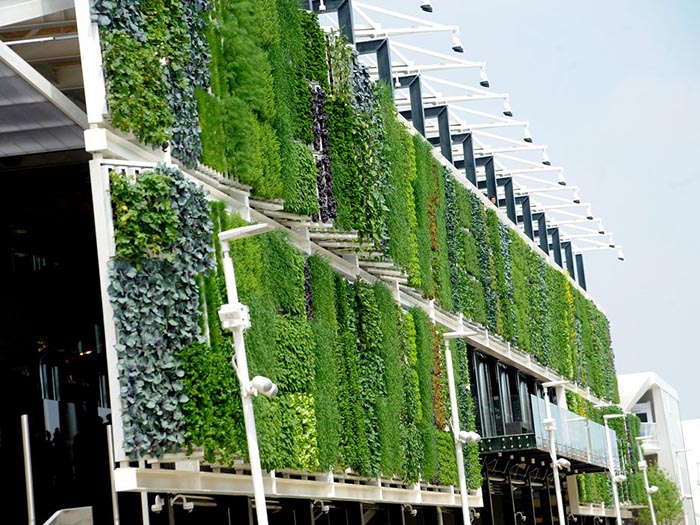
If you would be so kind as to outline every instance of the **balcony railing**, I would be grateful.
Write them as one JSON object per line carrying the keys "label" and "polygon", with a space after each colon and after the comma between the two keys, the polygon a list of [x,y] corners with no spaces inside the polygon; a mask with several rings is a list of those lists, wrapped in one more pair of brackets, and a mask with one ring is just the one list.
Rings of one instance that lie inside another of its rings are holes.
{"label": "balcony railing", "polygon": [[[535,437],[538,449],[550,451],[550,438],[543,422],[547,417],[547,407],[545,403],[549,404],[550,413],[556,424],[555,439],[557,454],[601,467],[608,467],[607,445],[604,426],[551,403],[531,394]],[[619,459],[616,435],[611,429],[612,450],[613,460],[616,470],[619,470]]]}
{"label": "balcony railing", "polygon": [[656,439],[656,422],[643,422],[640,426],[640,436],[644,436]]}

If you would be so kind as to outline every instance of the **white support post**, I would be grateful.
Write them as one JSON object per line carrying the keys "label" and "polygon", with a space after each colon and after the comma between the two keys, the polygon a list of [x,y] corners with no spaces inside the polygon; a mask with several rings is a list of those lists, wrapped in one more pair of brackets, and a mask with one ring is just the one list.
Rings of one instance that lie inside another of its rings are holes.
{"label": "white support post", "polygon": [[550,402],[547,394],[550,387],[558,387],[570,383],[567,381],[561,381],[557,382],[543,383],[544,395],[544,400],[546,412],[546,418],[543,422],[545,427],[549,434],[550,448],[550,456],[552,463],[553,474],[558,515],[560,524],[566,524],[565,512],[561,490],[561,482],[559,474],[559,461],[556,450],[556,421],[552,418]]}
{"label": "white support post", "polygon": [[623,414],[608,414],[604,416],[605,431],[608,457],[608,467],[612,485],[614,505],[616,514],[616,521],[617,525],[622,525],[622,521],[617,483],[612,450],[612,438],[610,434],[611,431],[608,424],[609,419],[625,417]]}
{"label": "white support post", "polygon": [[98,25],[91,20],[90,0],[75,0],[75,13],[78,30],[80,54],[88,122],[92,126],[101,125],[104,121],[103,115],[107,113],[106,91],[103,73],[101,51]]}
{"label": "white support post", "polygon": [[468,490],[464,466],[462,443],[459,437],[460,428],[458,410],[458,405],[455,384],[454,374],[451,351],[449,347],[449,341],[445,340],[445,356],[448,379],[449,394],[451,411],[452,429],[455,445],[456,459],[461,497],[462,518],[465,525],[469,525],[470,521],[470,515],[468,497]]}
{"label": "white support post", "polygon": [[[247,386],[250,381],[248,374],[248,367],[243,334],[244,326],[240,324],[232,328],[235,352],[234,363],[239,379],[244,418],[253,486],[257,520],[258,525],[268,525],[268,519],[259,452],[252,399],[247,390]],[[241,306],[238,299],[233,263],[231,258],[229,245],[228,241],[222,241],[222,245],[224,273],[227,293],[228,305],[235,307]]]}
{"label": "white support post", "polygon": [[[230,241],[266,232],[271,228],[268,224],[262,223],[228,230],[219,234],[223,257],[223,262],[228,304],[223,305],[219,313],[224,327],[232,331],[235,354],[232,364],[240,382],[240,389],[249,455],[257,520],[257,525],[268,525],[268,519],[257,435],[256,431],[253,402],[251,396],[257,393],[251,386],[248,369],[243,332],[250,324],[247,307],[238,301],[237,289],[233,262],[230,255]],[[266,395],[274,395],[277,387],[267,380],[268,384]]]}
{"label": "white support post", "polygon": [[648,438],[648,436],[641,436],[634,438],[637,440],[637,444],[640,460],[637,467],[642,471],[643,475],[645,491],[647,495],[648,505],[650,513],[652,525],[657,525],[656,520],[655,511],[652,498],[652,491],[649,485],[648,474],[648,465],[645,459],[641,441]]}
{"label": "white support post", "polygon": [[28,415],[24,414],[20,417],[21,423],[21,428],[23,447],[26,492],[27,502],[28,524],[31,525],[36,525],[36,518],[34,504],[34,496],[32,470],[30,435]]}
{"label": "white support post", "polygon": [[105,353],[107,362],[108,382],[112,420],[113,451],[116,462],[125,461],[127,457],[123,449],[123,442],[122,403],[118,372],[118,358],[115,346],[117,341],[113,313],[108,291],[109,281],[108,263],[115,252],[114,236],[109,185],[109,177],[106,168],[102,166],[100,155],[94,155],[89,165],[96,238],[98,266],[105,342]]}

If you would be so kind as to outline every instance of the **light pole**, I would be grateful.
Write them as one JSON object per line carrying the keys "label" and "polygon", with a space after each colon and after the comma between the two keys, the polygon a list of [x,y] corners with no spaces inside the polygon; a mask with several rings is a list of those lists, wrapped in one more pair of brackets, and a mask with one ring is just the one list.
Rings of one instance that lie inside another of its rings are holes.
{"label": "light pole", "polygon": [[604,415],[605,431],[608,456],[608,465],[612,486],[617,525],[622,525],[622,521],[617,483],[625,480],[616,475],[614,466],[612,448],[612,440],[610,436],[611,431],[608,424],[609,419],[620,418],[624,418],[625,414],[609,414]]}
{"label": "light pole", "polygon": [[455,385],[454,374],[451,352],[449,345],[449,339],[461,338],[475,334],[462,331],[444,333],[445,343],[445,356],[448,379],[448,386],[450,399],[452,427],[455,445],[456,458],[460,488],[462,513],[464,525],[469,525],[471,521],[469,509],[468,494],[464,464],[462,445],[465,443],[476,443],[480,441],[481,437],[478,433],[474,432],[461,431],[460,427],[458,411],[458,404]]}
{"label": "light pole", "polygon": [[642,442],[647,439],[650,439],[651,436],[639,436],[634,439],[636,439],[640,460],[638,463],[638,468],[643,474],[645,491],[647,495],[648,503],[652,524],[652,525],[656,525],[656,520],[652,497],[652,494],[659,490],[657,486],[651,487],[649,485],[647,470],[648,466],[643,454]]}
{"label": "light pole", "polygon": [[[677,465],[678,471],[678,478],[679,488],[681,499],[684,509],[684,521],[687,525],[688,521],[686,512],[685,511],[685,499],[691,499],[693,495],[687,495],[684,493],[683,476],[679,454],[687,452],[692,449],[683,448],[685,449],[674,449],[674,461]],[[687,460],[686,462],[686,471],[687,469]]]}
{"label": "light pole", "polygon": [[253,407],[252,397],[260,393],[272,398],[277,392],[277,386],[266,377],[256,376],[251,382],[249,375],[243,333],[251,325],[247,306],[238,301],[236,282],[233,264],[230,254],[229,242],[263,233],[270,230],[270,226],[263,223],[236,228],[219,233],[223,257],[223,263],[228,303],[221,306],[219,313],[223,328],[230,330],[233,334],[235,354],[232,360],[232,365],[239,379],[252,479],[257,520],[258,525],[268,525],[268,519]]}
{"label": "light pole", "polygon": [[544,391],[544,399],[546,414],[546,418],[543,422],[544,428],[549,432],[550,448],[550,455],[552,463],[555,491],[559,521],[560,524],[565,524],[566,522],[561,489],[561,482],[559,476],[559,468],[566,468],[570,465],[569,461],[563,458],[558,458],[556,452],[556,439],[555,435],[556,429],[556,421],[552,417],[550,403],[548,397],[548,389],[552,387],[561,386],[566,384],[570,384],[570,381],[563,380],[561,381],[553,381],[542,383]]}

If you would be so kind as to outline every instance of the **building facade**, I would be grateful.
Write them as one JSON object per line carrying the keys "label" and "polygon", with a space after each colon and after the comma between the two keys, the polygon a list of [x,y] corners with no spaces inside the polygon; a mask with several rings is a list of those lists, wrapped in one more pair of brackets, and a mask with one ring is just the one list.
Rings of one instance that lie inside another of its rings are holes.
{"label": "building facade", "polygon": [[[12,508],[6,522],[58,523],[60,517],[97,523],[343,523],[348,524],[553,523],[630,519],[640,499],[634,442],[639,422],[621,413],[607,318],[586,291],[582,252],[556,206],[547,211],[518,177],[549,170],[550,160],[526,161],[525,172],[507,164],[513,148],[488,145],[477,130],[511,126],[507,107],[489,122],[465,123],[429,94],[427,79],[398,62],[402,44],[358,26],[351,1],[313,2],[302,9],[293,1],[202,2],[56,0],[0,4],[0,172],[10,200],[2,212],[4,305],[1,373],[6,402],[0,424],[0,446],[10,460]],[[474,62],[483,74],[470,96],[492,103],[483,64]],[[338,32],[319,26],[319,10],[337,19]],[[539,151],[526,129],[524,152]],[[566,185],[557,178],[541,183],[555,189]]]}
{"label": "building facade", "polygon": [[643,442],[644,455],[650,463],[656,464],[668,474],[677,486],[683,500],[685,523],[695,524],[695,513],[693,509],[689,455],[692,445],[685,440],[683,424],[681,420],[679,395],[675,389],[655,373],[648,373],[623,374],[618,376],[621,404],[624,409],[637,415],[641,422],[641,435],[647,437]]}

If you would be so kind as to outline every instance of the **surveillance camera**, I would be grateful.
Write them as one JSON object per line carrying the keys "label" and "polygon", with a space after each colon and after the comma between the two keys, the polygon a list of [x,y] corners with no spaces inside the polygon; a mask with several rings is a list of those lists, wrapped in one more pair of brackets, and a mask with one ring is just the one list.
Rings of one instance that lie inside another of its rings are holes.
{"label": "surveillance camera", "polygon": [[647,490],[647,491],[649,494],[653,494],[659,491],[659,487],[654,485],[655,486],[650,486]]}
{"label": "surveillance camera", "polygon": [[192,512],[194,508],[194,503],[190,501],[183,501],[183,506],[182,504],[183,510],[184,510],[188,512]]}
{"label": "surveillance camera", "polygon": [[477,433],[472,431],[460,431],[458,435],[458,441],[462,443],[477,443],[481,440],[481,436]]}
{"label": "surveillance camera", "polygon": [[151,507],[151,511],[155,513],[158,513],[162,511],[163,507],[164,501],[162,497],[158,495],[156,495],[153,506],[152,504]]}
{"label": "surveillance camera", "polygon": [[614,476],[614,481],[618,483],[621,483],[627,481],[627,479],[626,475],[622,474],[621,474]]}
{"label": "surveillance camera", "polygon": [[416,510],[418,509],[411,509],[410,512],[411,516],[415,517],[416,516],[417,516],[418,511]]}
{"label": "surveillance camera", "polygon": [[267,397],[274,397],[278,392],[278,388],[276,384],[272,382],[269,378],[262,376],[255,376],[250,382],[248,388],[249,392],[254,395],[257,395],[257,393],[261,393]]}
{"label": "surveillance camera", "polygon": [[565,458],[558,458],[556,462],[557,467],[560,469],[568,469],[572,466],[571,465],[570,461]]}

